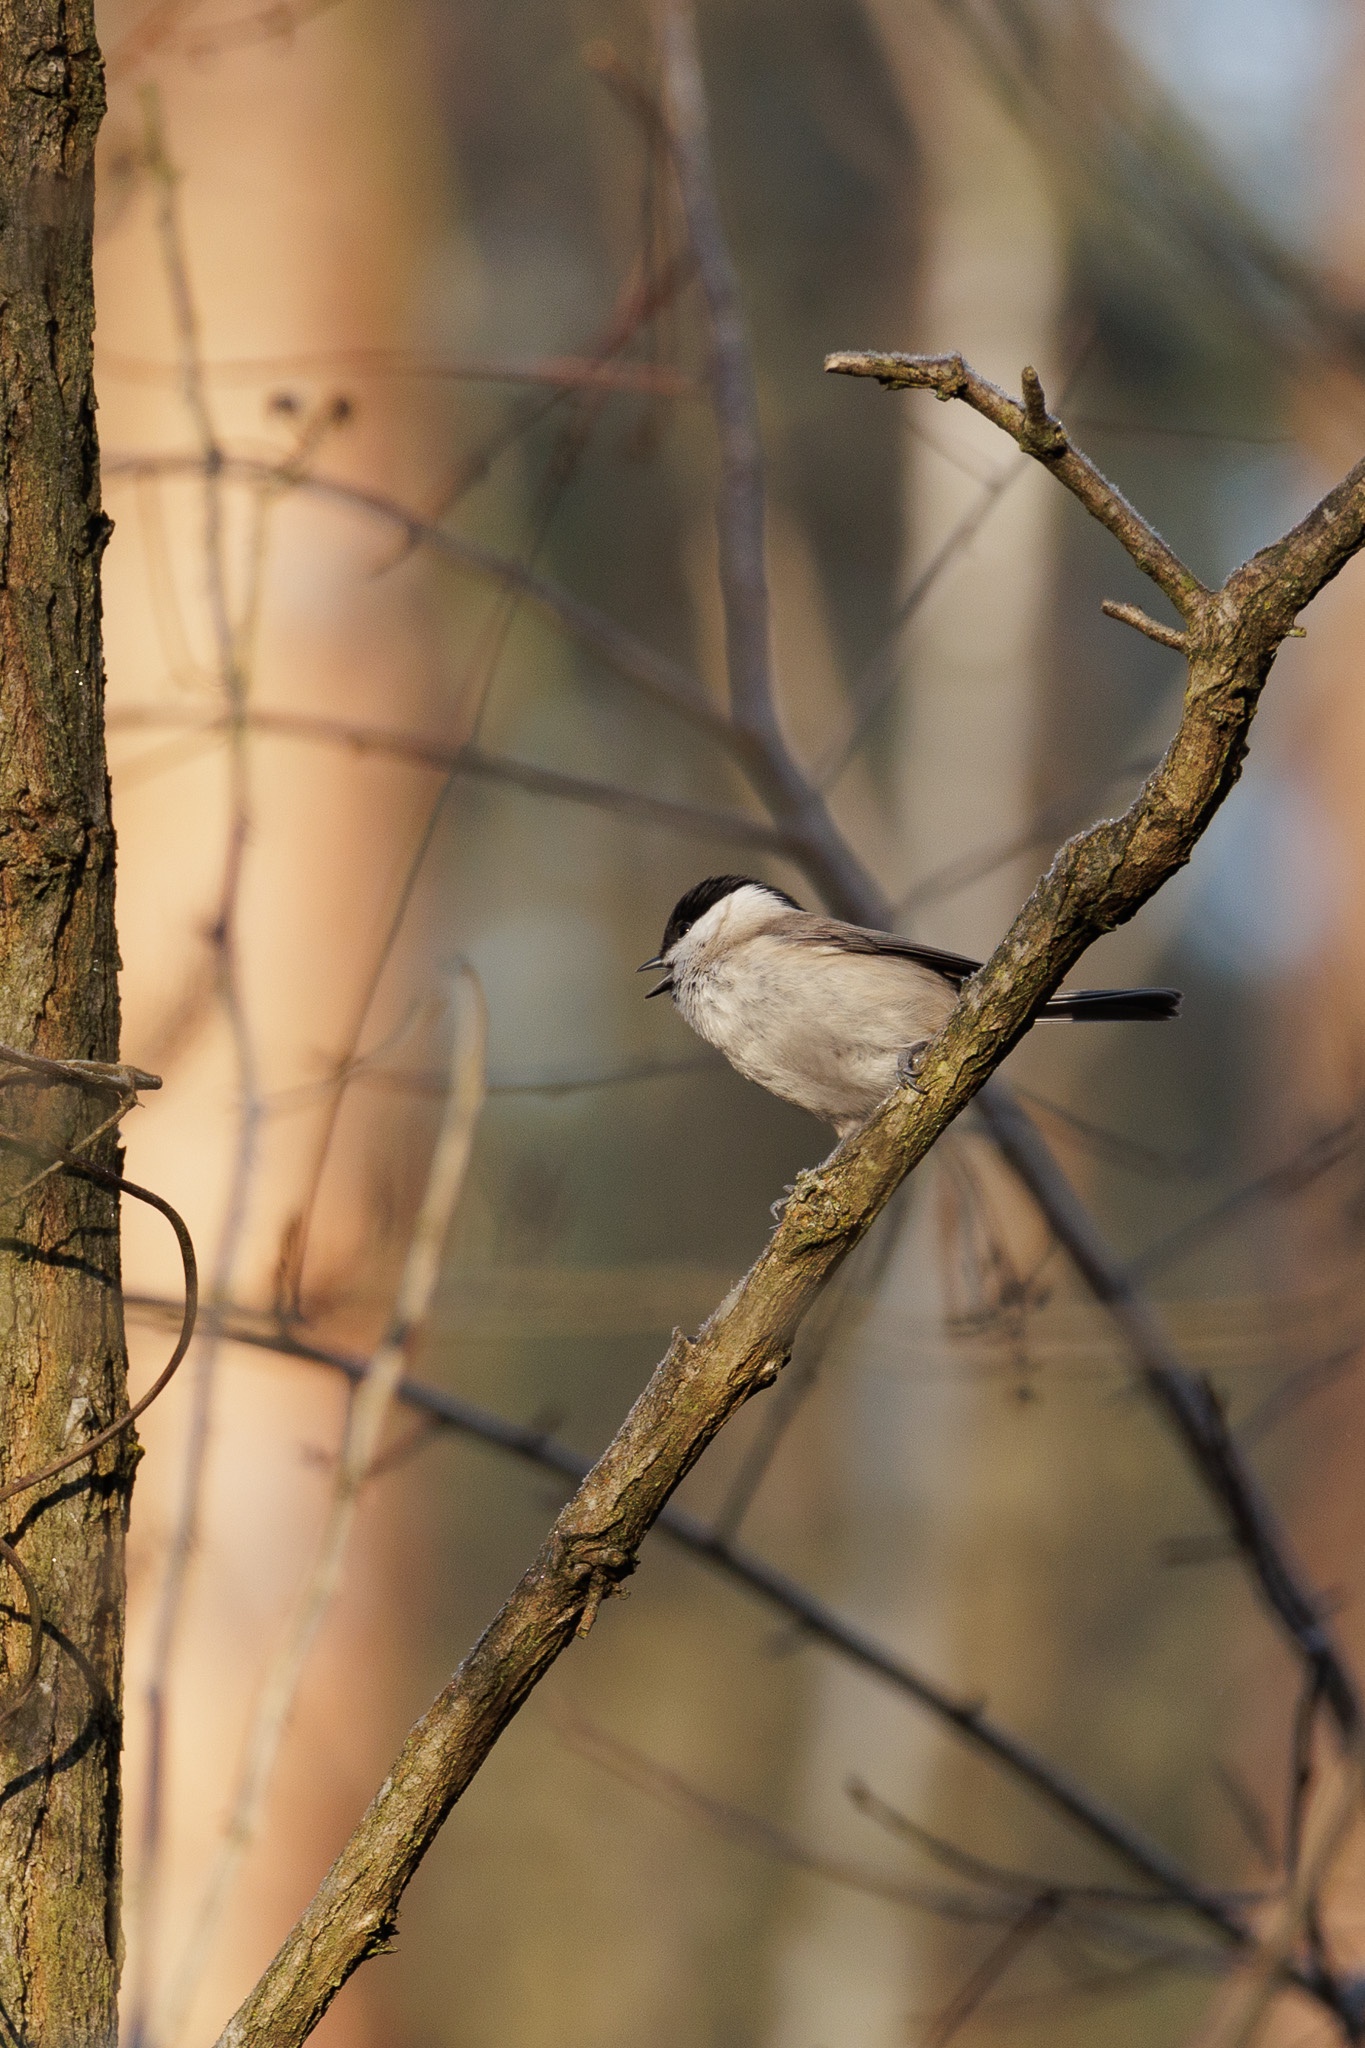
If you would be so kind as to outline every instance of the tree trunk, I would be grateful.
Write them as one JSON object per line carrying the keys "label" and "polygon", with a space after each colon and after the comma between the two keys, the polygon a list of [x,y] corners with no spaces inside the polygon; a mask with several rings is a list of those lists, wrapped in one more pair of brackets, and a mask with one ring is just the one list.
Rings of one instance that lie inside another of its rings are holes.
{"label": "tree trunk", "polygon": [[[109,528],[100,510],[91,360],[93,148],[105,100],[90,0],[2,0],[0,7],[0,1042],[56,1058],[115,1059],[118,1034],[117,956],[113,916],[114,847],[104,757],[98,560]],[[114,2043],[119,1956],[119,1777],[124,1535],[135,1451],[126,1437],[48,1487],[15,1501],[7,1527],[41,1590],[47,1621],[39,1684],[19,1712],[0,1724],[0,2032],[28,2048]],[[34,1161],[0,1146],[0,1483],[40,1465],[114,1417],[126,1403],[116,1197],[63,1173],[15,1198]],[[106,1116],[109,1105],[78,1089],[0,1073],[0,1128],[45,1145],[71,1143]],[[0,1594],[0,1687],[11,1697],[27,1665],[26,1599],[12,1580]],[[88,1156],[115,1166],[116,1142],[108,1137]]]}

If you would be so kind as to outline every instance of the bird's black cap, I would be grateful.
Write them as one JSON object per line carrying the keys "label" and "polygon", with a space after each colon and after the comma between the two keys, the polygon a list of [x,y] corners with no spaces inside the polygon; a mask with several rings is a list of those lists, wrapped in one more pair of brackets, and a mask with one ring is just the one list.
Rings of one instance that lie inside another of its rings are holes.
{"label": "bird's black cap", "polygon": [[660,950],[661,958],[667,955],[673,945],[708,911],[727,896],[745,885],[759,887],[792,909],[802,908],[788,894],[770,884],[746,875],[712,876],[698,883],[681,897],[672,910],[665,929]]}

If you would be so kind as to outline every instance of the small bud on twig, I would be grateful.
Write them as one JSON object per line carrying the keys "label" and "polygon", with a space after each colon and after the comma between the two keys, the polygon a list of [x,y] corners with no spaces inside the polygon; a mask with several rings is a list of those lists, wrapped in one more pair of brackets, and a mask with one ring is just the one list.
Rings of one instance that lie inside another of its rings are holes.
{"label": "small bud on twig", "polygon": [[1058,421],[1048,413],[1042,383],[1035,368],[1029,364],[1023,369],[1022,378],[1025,426],[1019,441],[1026,450],[1045,460],[1066,453],[1069,445],[1065,432]]}

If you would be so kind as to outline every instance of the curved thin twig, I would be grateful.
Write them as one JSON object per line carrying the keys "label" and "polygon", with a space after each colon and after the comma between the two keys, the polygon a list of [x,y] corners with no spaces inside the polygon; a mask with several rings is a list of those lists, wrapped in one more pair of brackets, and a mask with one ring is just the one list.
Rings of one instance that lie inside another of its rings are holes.
{"label": "curved thin twig", "polygon": [[13,1571],[23,1587],[29,1603],[29,1657],[24,1677],[10,1699],[0,1706],[0,1727],[20,1711],[32,1694],[39,1675],[45,1620],[44,1608],[36,1582],[15,1548],[7,1539],[0,1539],[0,1556]]}
{"label": "curved thin twig", "polygon": [[[181,1329],[170,1359],[150,1388],[120,1416],[83,1442],[77,1449],[0,1487],[0,1505],[40,1485],[92,1455],[133,1425],[163,1392],[186,1355],[194,1334],[198,1308],[197,1262],[188,1228],[178,1213],[163,1197],[109,1170],[64,1152],[55,1158],[62,1168],[107,1190],[128,1195],[152,1207],[171,1224],[181,1254],[185,1284]],[[0,1143],[35,1155],[42,1149],[11,1133],[0,1130]]]}
{"label": "curved thin twig", "polygon": [[[198,1298],[197,1268],[192,1241],[182,1218],[164,1198],[110,1170],[63,1151],[47,1163],[109,1190],[125,1193],[152,1206],[170,1222],[182,1256],[185,1284],[181,1329],[169,1361],[149,1390],[120,1417],[94,1434],[73,1451],[0,1487],[0,1505],[45,1483],[94,1454],[133,1425],[166,1388],[186,1354],[194,1333]],[[0,1726],[17,1714],[31,1695],[38,1678],[45,1613],[35,1580],[8,1539],[0,1539],[0,1555],[21,1581],[29,1602],[30,1654],[25,1676],[12,1696],[0,1706]],[[0,1142],[31,1155],[41,1150],[15,1135],[0,1130]]]}

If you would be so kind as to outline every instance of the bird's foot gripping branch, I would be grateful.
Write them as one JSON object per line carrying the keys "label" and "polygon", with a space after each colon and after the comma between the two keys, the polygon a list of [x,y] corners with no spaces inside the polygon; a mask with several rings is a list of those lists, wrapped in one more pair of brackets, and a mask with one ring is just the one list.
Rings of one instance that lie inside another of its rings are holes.
{"label": "bird's foot gripping branch", "polygon": [[[818,1173],[802,1175],[761,1257],[693,1341],[677,1338],[618,1432],[565,1508],[525,1577],[409,1737],[389,1776],[284,1945],[222,2036],[222,2044],[299,2044],[396,1914],[401,1895],[445,1817],[518,1707],[621,1577],[678,1484],[733,1412],[775,1375],[805,1314],[902,1180],[999,1066],[1092,940],[1127,920],[1183,865],[1238,776],[1257,702],[1275,654],[1303,608],[1360,548],[1365,534],[1365,464],[1359,465],[1285,536],[1235,571],[1220,589],[1209,590],[1072,442],[1030,370],[1017,401],[978,376],[960,356],[839,354],[826,367],[973,406],[1074,494],[1175,608],[1178,629],[1120,611],[1120,618],[1183,652],[1189,673],[1180,722],[1161,762],[1123,816],[1097,824],[1063,845],[989,961],[972,976],[916,1066]],[[1339,2010],[1327,1983],[1313,1988]]]}

